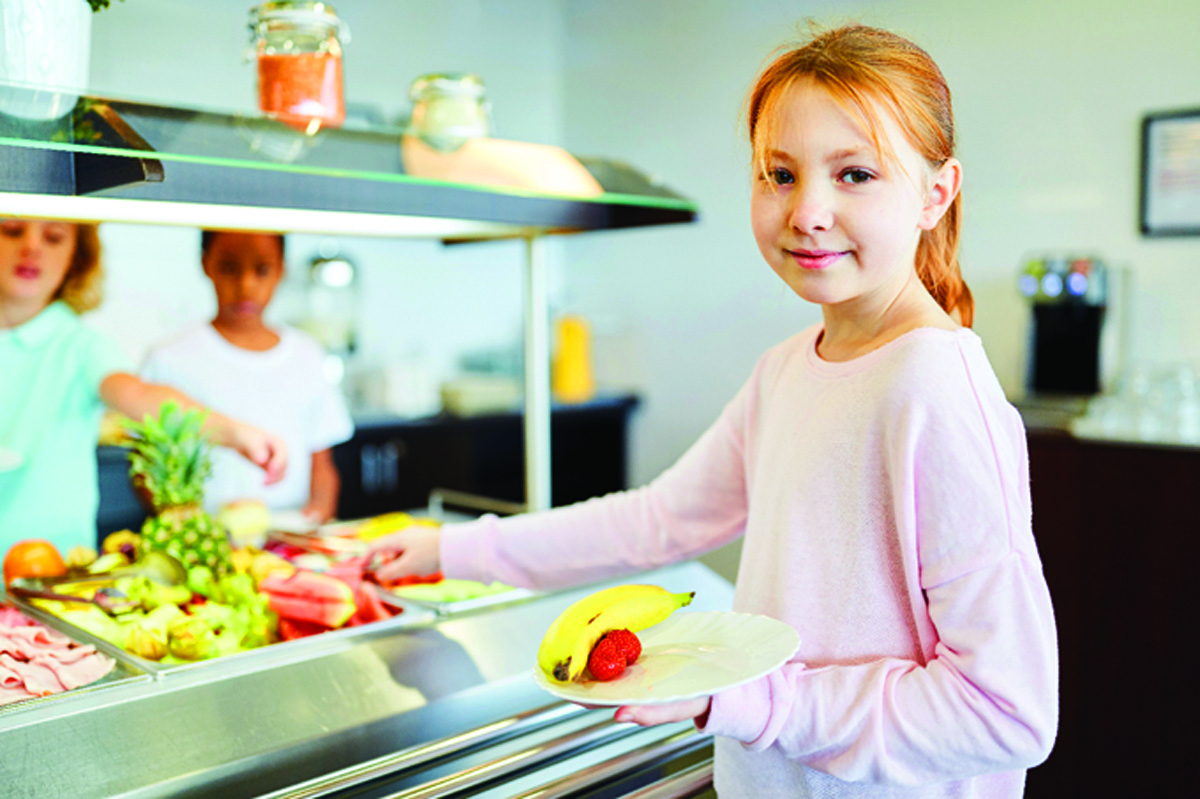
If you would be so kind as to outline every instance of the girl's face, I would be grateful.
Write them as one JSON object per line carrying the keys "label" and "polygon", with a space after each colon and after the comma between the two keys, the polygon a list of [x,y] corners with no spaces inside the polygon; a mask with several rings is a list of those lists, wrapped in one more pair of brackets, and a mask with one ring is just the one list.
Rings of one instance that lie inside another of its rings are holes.
{"label": "girl's face", "polygon": [[204,272],[214,284],[218,305],[218,318],[229,324],[240,325],[248,323],[258,324],[284,271],[280,241],[272,234],[236,233],[220,233],[215,235],[203,259]]}
{"label": "girl's face", "polygon": [[74,253],[76,240],[76,227],[72,223],[0,218],[0,302],[36,307],[48,305],[64,281]]}
{"label": "girl's face", "polygon": [[825,307],[826,313],[883,314],[903,292],[921,286],[915,279],[915,254],[921,231],[935,226],[958,190],[958,162],[946,162],[955,172],[947,179],[935,174],[898,128],[890,114],[877,109],[883,132],[896,157],[896,163],[882,163],[869,134],[822,87],[805,79],[787,90],[777,103],[774,136],[765,153],[766,176],[758,175],[752,193],[752,224],[758,247],[769,265],[800,297]]}

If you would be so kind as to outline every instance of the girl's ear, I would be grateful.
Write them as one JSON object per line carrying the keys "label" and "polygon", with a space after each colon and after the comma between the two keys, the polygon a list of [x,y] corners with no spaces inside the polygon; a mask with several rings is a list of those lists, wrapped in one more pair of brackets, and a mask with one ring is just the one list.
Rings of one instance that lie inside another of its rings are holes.
{"label": "girl's ear", "polygon": [[926,196],[926,203],[922,210],[918,222],[918,228],[925,230],[933,230],[958,194],[962,184],[962,168],[957,159],[949,158],[933,173]]}

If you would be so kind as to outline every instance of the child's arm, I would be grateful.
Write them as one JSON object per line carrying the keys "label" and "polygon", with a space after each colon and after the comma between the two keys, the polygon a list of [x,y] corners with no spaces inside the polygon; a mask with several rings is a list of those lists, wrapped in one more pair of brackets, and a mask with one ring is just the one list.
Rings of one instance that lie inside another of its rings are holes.
{"label": "child's arm", "polygon": [[183,408],[196,408],[207,411],[204,428],[212,437],[215,443],[235,450],[266,471],[266,484],[272,484],[281,479],[287,466],[287,449],[283,440],[274,435],[205,408],[176,390],[166,386],[148,383],[131,374],[118,372],[110,374],[100,382],[100,396],[107,406],[134,419],[140,420],[147,414],[157,414],[162,403],[172,399]]}
{"label": "child's arm", "polygon": [[425,528],[411,527],[373,541],[367,555],[381,554],[397,556],[376,572],[384,580],[441,570],[448,576],[541,589],[583,584],[689,559],[736,539],[745,529],[747,507],[744,454],[740,430],[746,406],[753,401],[752,393],[744,387],[718,419],[680,459],[646,487],[616,493],[548,511],[500,519],[490,514],[469,523],[444,525],[436,536]]}
{"label": "child's arm", "polygon": [[331,449],[327,448],[312,454],[310,489],[310,498],[303,510],[304,514],[314,519],[319,523],[323,523],[335,517],[340,486],[340,477],[334,462]]}

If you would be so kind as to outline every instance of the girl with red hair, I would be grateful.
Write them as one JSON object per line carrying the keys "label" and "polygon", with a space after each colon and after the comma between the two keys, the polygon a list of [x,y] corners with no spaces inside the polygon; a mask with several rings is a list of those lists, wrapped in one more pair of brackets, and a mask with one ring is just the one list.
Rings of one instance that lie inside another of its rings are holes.
{"label": "girl with red hair", "polygon": [[705,698],[617,710],[616,719],[646,725],[690,719],[716,737],[715,784],[721,797],[963,797],[1013,799],[1022,796],[1026,769],[1046,759],[1057,726],[1057,650],[1052,608],[1032,532],[1025,435],[1019,415],[1008,403],[971,325],[974,306],[957,264],[962,167],[957,160],[949,90],[935,62],[915,44],[890,32],[854,25],[830,30],[779,56],[763,71],[748,100],[748,128],[753,153],[752,228],[763,258],[798,296],[821,306],[822,321],[768,350],[716,422],[680,460],[646,487],[539,514],[404,531],[376,543],[372,551],[397,555],[380,577],[442,570],[445,575],[543,588],[594,581],[690,558],[744,535],[733,609],[782,619],[799,632],[799,652],[772,674]]}

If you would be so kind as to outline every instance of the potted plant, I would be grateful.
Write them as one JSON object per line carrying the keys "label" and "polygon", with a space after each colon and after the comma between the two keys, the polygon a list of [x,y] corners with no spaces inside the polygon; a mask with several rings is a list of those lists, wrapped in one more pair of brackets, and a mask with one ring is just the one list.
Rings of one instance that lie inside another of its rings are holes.
{"label": "potted plant", "polygon": [[87,89],[92,13],[109,6],[112,0],[39,0],[39,2],[0,2],[0,109],[3,113],[27,119],[44,120],[58,119],[71,111],[80,93]]}

